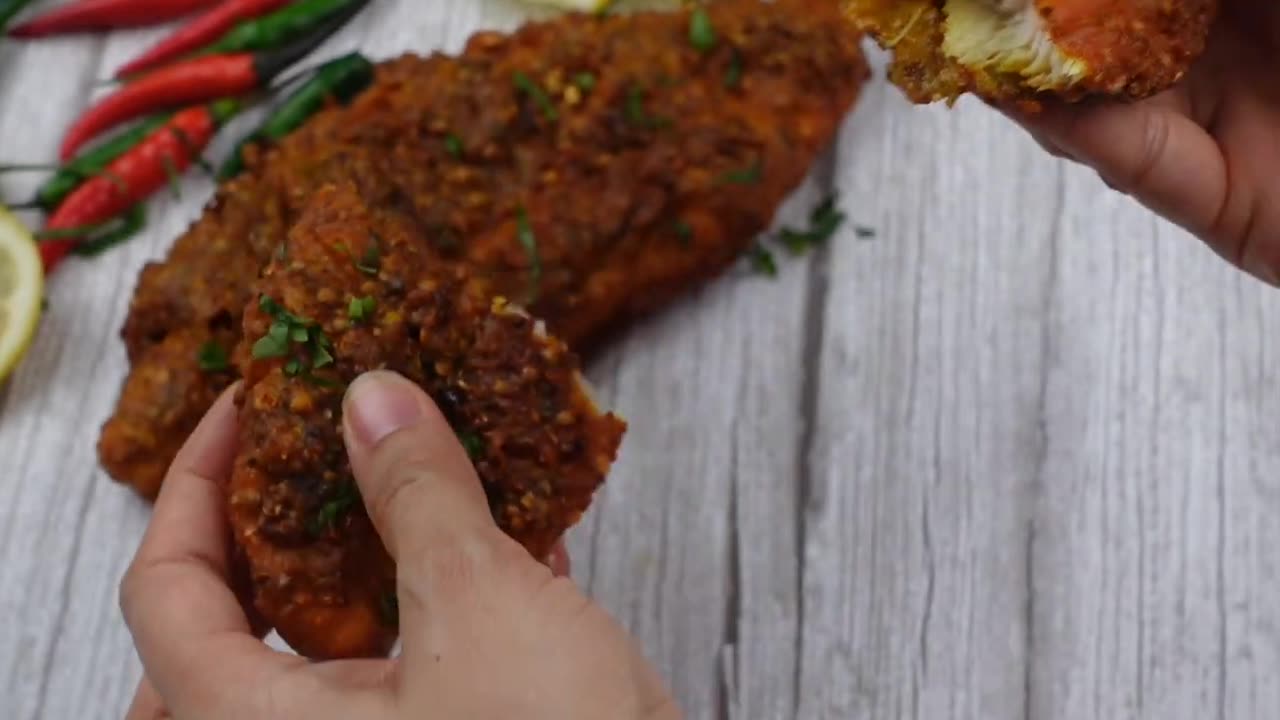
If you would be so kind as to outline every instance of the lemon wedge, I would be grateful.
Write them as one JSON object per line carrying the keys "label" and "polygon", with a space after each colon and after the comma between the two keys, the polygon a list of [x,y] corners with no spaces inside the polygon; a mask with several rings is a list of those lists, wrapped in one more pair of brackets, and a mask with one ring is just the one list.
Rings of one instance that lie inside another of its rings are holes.
{"label": "lemon wedge", "polygon": [[34,239],[24,226],[4,207],[0,205],[0,381],[4,380],[18,364],[30,345],[40,318],[44,285],[43,265]]}

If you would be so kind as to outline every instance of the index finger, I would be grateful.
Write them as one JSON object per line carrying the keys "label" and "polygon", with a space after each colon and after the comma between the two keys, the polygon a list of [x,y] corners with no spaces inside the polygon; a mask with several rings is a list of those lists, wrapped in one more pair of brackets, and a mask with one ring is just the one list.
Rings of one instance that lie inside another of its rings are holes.
{"label": "index finger", "polygon": [[175,458],[156,503],[152,519],[134,560],[121,583],[120,603],[146,673],[162,697],[206,698],[228,686],[229,677],[247,678],[279,665],[285,658],[263,644],[253,635],[250,623],[229,584],[228,548],[230,540],[223,512],[223,484],[230,471],[236,447],[236,427],[232,387],[219,398]]}

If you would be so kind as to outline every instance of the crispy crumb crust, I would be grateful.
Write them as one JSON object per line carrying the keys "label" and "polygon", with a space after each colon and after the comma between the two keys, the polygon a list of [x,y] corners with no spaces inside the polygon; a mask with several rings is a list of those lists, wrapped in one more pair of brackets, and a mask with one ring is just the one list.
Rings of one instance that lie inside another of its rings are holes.
{"label": "crispy crumb crust", "polygon": [[1219,0],[1035,0],[1035,6],[1059,51],[1088,68],[1079,80],[1048,91],[1034,89],[1019,75],[963,66],[942,51],[947,19],[944,0],[839,0],[846,15],[861,29],[894,54],[888,77],[915,103],[953,102],[962,94],[973,93],[993,101],[1023,101],[1030,107],[1050,96],[1071,101],[1102,95],[1138,100],[1167,89],[1181,79],[1193,61],[1202,53],[1209,29],[1218,12]]}
{"label": "crispy crumb crust", "polygon": [[[626,425],[593,405],[580,379],[577,357],[535,321],[459,268],[436,264],[413,228],[367,206],[350,186],[321,188],[290,234],[285,256],[269,264],[255,290],[261,300],[250,304],[244,315],[245,336],[235,355],[246,380],[240,395],[241,444],[229,490],[230,513],[236,539],[249,562],[258,610],[299,654],[322,659],[386,654],[395,638],[395,615],[388,610],[395,591],[395,569],[367,516],[355,486],[341,436],[341,404],[346,385],[368,369],[391,369],[418,383],[435,400],[470,452],[499,527],[541,560],[587,508],[614,459]],[[283,355],[256,359],[253,347],[280,322],[283,312],[308,328],[294,337]]]}
{"label": "crispy crumb crust", "polygon": [[[239,337],[239,318],[254,280],[312,194],[324,184],[351,181],[363,199],[413,226],[443,263],[462,265],[514,300],[523,300],[534,268],[517,232],[517,210],[524,206],[539,240],[540,294],[528,304],[531,313],[582,354],[635,318],[660,308],[729,267],[769,223],[776,207],[803,179],[816,155],[829,145],[869,74],[858,39],[830,0],[721,0],[708,6],[719,41],[713,50],[701,53],[690,45],[688,12],[642,13],[601,18],[575,15],[523,26],[514,33],[483,32],[473,36],[460,56],[404,56],[378,64],[376,83],[348,107],[325,110],[270,151],[252,150],[245,174],[221,186],[201,218],[176,242],[165,261],[148,265],[141,273],[123,333],[133,366],[122,397],[100,436],[99,455],[110,476],[153,498],[174,452],[233,375],[204,374],[195,366],[199,342],[173,343],[162,353],[153,350],[174,335],[221,335],[228,351]],[[558,112],[551,121],[535,98],[513,85],[518,71],[541,87]],[[759,167],[755,183],[725,183],[725,176]]]}

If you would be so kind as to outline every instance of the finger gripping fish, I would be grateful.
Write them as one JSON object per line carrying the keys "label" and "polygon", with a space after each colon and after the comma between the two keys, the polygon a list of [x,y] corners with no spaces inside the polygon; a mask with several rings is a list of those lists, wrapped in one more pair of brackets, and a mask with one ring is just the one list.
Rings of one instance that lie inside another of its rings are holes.
{"label": "finger gripping fish", "polygon": [[363,372],[389,368],[423,387],[441,409],[473,461],[498,526],[540,560],[585,511],[613,461],[626,425],[595,407],[580,376],[577,357],[532,318],[459,268],[434,263],[413,226],[367,206],[350,185],[326,187],[317,192],[256,286],[256,299],[244,313],[244,337],[235,354],[245,382],[239,398],[240,448],[227,495],[234,535],[250,566],[256,607],[289,645],[304,656],[320,659],[384,655],[396,639],[395,567],[366,514],[342,442],[342,401],[346,386]]}

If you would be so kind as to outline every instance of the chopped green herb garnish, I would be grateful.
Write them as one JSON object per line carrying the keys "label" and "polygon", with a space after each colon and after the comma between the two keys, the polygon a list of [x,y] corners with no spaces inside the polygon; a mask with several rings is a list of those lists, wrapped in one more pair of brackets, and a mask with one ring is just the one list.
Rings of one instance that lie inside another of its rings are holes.
{"label": "chopped green herb garnish", "polygon": [[645,90],[640,84],[633,84],[628,87],[625,105],[625,117],[629,125],[642,128],[657,128],[669,126],[671,121],[667,118],[649,116],[646,111],[644,103]]}
{"label": "chopped green herb garnish", "polygon": [[370,319],[376,309],[376,300],[371,296],[367,296],[362,298],[354,298],[350,301],[348,310],[349,316],[352,320],[359,321]]}
{"label": "chopped green herb garnish", "polygon": [[845,219],[845,215],[836,207],[834,195],[823,200],[810,214],[810,228],[803,232],[784,227],[780,234],[780,241],[794,254],[799,254],[814,246],[824,243],[833,236]]}
{"label": "chopped green herb garnish", "polygon": [[322,505],[311,523],[310,529],[313,535],[317,536],[334,527],[338,521],[346,515],[361,499],[354,485],[345,484],[339,488],[335,497]]}
{"label": "chopped green herb garnish", "polygon": [[259,307],[262,312],[274,317],[283,312],[283,308],[270,297],[265,295],[260,298]]}
{"label": "chopped green herb garnish", "polygon": [[714,48],[717,41],[716,33],[708,11],[703,7],[698,7],[693,10],[690,18],[689,33],[689,40],[693,47],[701,52],[707,52]]}
{"label": "chopped green herb garnish", "polygon": [[[252,356],[256,359],[287,357],[291,343],[304,346],[311,351],[311,368],[319,368],[333,363],[334,359],[329,351],[333,345],[319,326],[286,311],[278,302],[267,296],[261,296],[258,307],[265,313],[273,317],[273,321],[266,335],[256,341],[252,348]],[[301,375],[308,366],[299,358],[292,358],[284,365],[284,373],[290,376]]]}
{"label": "chopped green herb garnish", "polygon": [[762,168],[761,163],[757,161],[747,168],[727,172],[721,178],[722,183],[727,184],[753,184],[758,182],[762,176]]}
{"label": "chopped green herb garnish", "polygon": [[778,269],[776,261],[771,252],[757,243],[750,250],[748,254],[748,259],[753,270],[762,274],[772,277],[778,275]]}
{"label": "chopped green herb garnish", "polygon": [[524,207],[520,207],[517,212],[517,238],[529,258],[531,283],[533,287],[533,296],[537,296],[537,288],[541,278],[542,268],[537,238],[532,228],[527,211]]}
{"label": "chopped green herb garnish", "polygon": [[859,225],[855,227],[855,235],[861,239],[865,239],[874,238],[876,235],[876,231],[872,228],[865,226]]}
{"label": "chopped green herb garnish", "polygon": [[354,264],[361,271],[368,275],[377,276],[380,270],[381,253],[377,236],[375,235],[372,242],[366,250],[360,260]]}
{"label": "chopped green herb garnish", "polygon": [[551,121],[557,120],[558,113],[553,103],[544,90],[539,86],[523,72],[517,71],[513,77],[513,82],[517,89],[529,96],[540,108],[547,119]]}
{"label": "chopped green herb garnish", "polygon": [[398,612],[398,598],[394,592],[385,592],[379,599],[379,610],[381,618],[386,625],[393,627],[398,626],[399,615]]}
{"label": "chopped green herb garnish", "polygon": [[281,242],[277,247],[275,253],[275,259],[281,261],[285,260],[288,256],[287,251],[287,243]]}
{"label": "chopped green herb garnish", "polygon": [[220,372],[226,370],[229,364],[227,352],[217,343],[213,341],[208,341],[199,348],[197,355],[198,364],[201,370],[209,372]]}
{"label": "chopped green herb garnish", "polygon": [[730,63],[724,77],[724,86],[731,89],[738,87],[741,83],[743,71],[742,57],[736,46],[732,51],[730,59]]}
{"label": "chopped green herb garnish", "polygon": [[290,327],[287,323],[278,320],[272,324],[267,334],[255,342],[251,351],[252,357],[256,359],[265,359],[281,357],[287,354],[289,345],[289,335]]}
{"label": "chopped green herb garnish", "polygon": [[451,157],[458,158],[462,156],[464,148],[462,140],[456,134],[450,133],[444,138],[444,145],[447,152]]}
{"label": "chopped green herb garnish", "polygon": [[330,352],[323,346],[317,345],[313,350],[312,368],[317,369],[325,367],[334,363],[334,359]]}
{"label": "chopped green herb garnish", "polygon": [[589,72],[582,72],[575,75],[573,82],[580,89],[587,92],[592,91],[596,85],[596,79],[595,75]]}
{"label": "chopped green herb garnish", "polygon": [[476,433],[467,431],[457,432],[458,438],[468,455],[473,461],[478,460],[484,455],[484,443],[482,438]]}
{"label": "chopped green herb garnish", "polygon": [[333,247],[336,250],[348,256],[352,255],[351,254],[350,249],[343,243],[335,243]]}
{"label": "chopped green herb garnish", "polygon": [[681,241],[682,245],[688,246],[693,238],[693,227],[683,220],[677,220],[674,225],[674,230],[677,236]]}

